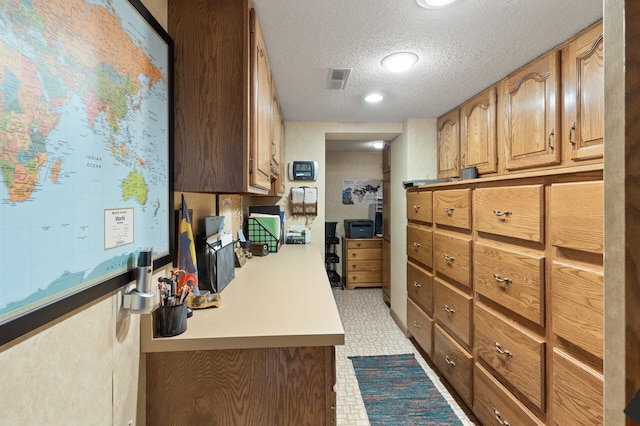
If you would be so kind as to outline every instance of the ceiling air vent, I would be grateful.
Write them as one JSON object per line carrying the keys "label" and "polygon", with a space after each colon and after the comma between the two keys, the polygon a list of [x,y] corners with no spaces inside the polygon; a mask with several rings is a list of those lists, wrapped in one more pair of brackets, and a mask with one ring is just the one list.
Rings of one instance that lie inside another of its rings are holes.
{"label": "ceiling air vent", "polygon": [[329,69],[329,72],[327,85],[327,89],[334,90],[344,90],[351,71],[351,69]]}

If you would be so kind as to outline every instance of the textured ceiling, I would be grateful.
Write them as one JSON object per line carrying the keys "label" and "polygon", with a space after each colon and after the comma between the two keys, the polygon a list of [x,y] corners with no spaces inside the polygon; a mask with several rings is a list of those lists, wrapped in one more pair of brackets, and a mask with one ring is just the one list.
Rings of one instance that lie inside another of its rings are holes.
{"label": "textured ceiling", "polygon": [[[602,17],[603,0],[460,0],[459,4],[444,10],[429,10],[419,7],[415,0],[252,0],[259,17],[285,121],[396,122],[409,118],[436,118]],[[419,62],[407,73],[395,74],[382,68],[380,62],[383,57],[396,51],[412,51],[420,56]],[[333,91],[326,89],[329,68],[353,68],[345,91]],[[362,97],[371,90],[386,93],[386,99],[378,105],[366,105]]]}

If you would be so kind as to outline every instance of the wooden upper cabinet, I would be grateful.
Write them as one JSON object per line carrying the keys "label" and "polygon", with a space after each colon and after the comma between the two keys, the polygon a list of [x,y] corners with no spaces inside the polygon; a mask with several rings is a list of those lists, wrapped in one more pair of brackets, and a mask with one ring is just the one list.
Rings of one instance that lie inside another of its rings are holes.
{"label": "wooden upper cabinet", "polygon": [[460,141],[462,156],[462,167],[477,167],[479,174],[497,172],[497,154],[496,149],[497,145],[496,132],[496,112],[497,92],[496,88],[492,87],[468,101],[460,109],[461,130]]}
{"label": "wooden upper cabinet", "polygon": [[270,67],[264,41],[259,22],[255,10],[251,8],[251,64],[252,68],[251,95],[252,113],[250,163],[250,182],[252,186],[265,190],[271,190],[271,157],[273,116],[272,111],[273,100]]}
{"label": "wooden upper cabinet", "polygon": [[438,178],[460,177],[460,124],[459,109],[456,109],[444,115],[439,118],[437,123],[438,137]]}
{"label": "wooden upper cabinet", "polygon": [[[167,0],[168,31],[174,42],[174,190],[179,191],[211,193],[238,193],[267,194],[271,188],[270,173],[271,91],[268,61],[261,34],[251,33],[251,22],[257,22],[248,0]],[[255,172],[250,174],[251,162]]]}
{"label": "wooden upper cabinet", "polygon": [[284,122],[282,116],[279,100],[275,89],[275,85],[272,83],[273,103],[272,108],[273,116],[271,158],[271,178],[272,184],[271,195],[284,195],[285,189],[284,180],[285,182],[284,153]]}
{"label": "wooden upper cabinet", "polygon": [[604,76],[603,31],[602,21],[582,33],[564,49],[563,53],[564,125],[563,139],[566,143],[566,156],[572,162],[579,162],[592,159],[601,159],[603,155],[604,125]]}
{"label": "wooden upper cabinet", "polygon": [[554,50],[522,68],[507,78],[504,93],[506,113],[505,133],[506,145],[506,170],[515,170],[555,165],[561,162],[560,94],[560,51]]}

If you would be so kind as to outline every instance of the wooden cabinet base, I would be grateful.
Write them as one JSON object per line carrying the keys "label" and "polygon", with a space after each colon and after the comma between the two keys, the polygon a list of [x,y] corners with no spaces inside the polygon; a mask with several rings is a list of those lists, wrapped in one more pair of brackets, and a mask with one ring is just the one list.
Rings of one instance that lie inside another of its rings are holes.
{"label": "wooden cabinet base", "polygon": [[291,348],[265,348],[209,351],[169,352],[148,353],[146,357],[146,412],[147,424],[197,425],[223,425],[240,424],[263,425],[291,425],[296,424],[335,425],[335,347],[321,347]]}

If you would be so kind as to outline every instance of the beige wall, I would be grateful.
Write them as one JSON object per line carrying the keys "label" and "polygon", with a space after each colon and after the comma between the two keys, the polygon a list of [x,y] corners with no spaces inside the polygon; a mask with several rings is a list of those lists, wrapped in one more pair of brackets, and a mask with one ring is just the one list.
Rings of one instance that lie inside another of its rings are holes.
{"label": "beige wall", "polygon": [[[117,295],[110,294],[12,342],[0,347],[0,363],[3,367],[0,394],[3,409],[0,415],[0,425],[115,425],[144,424],[144,410],[139,393],[140,350],[139,339],[139,315],[130,316],[118,321],[117,314]],[[142,0],[148,9],[166,29],[167,0]],[[137,419],[138,411],[142,416]]]}
{"label": "beige wall", "polygon": [[[341,239],[344,234],[344,219],[369,219],[369,204],[346,205],[342,204],[342,189],[343,179],[377,179],[382,181],[382,152],[326,152],[326,188],[325,217],[326,221],[337,222],[336,235]],[[337,266],[337,270],[342,276],[342,261]],[[342,249],[341,244],[338,248],[339,257]]]}

